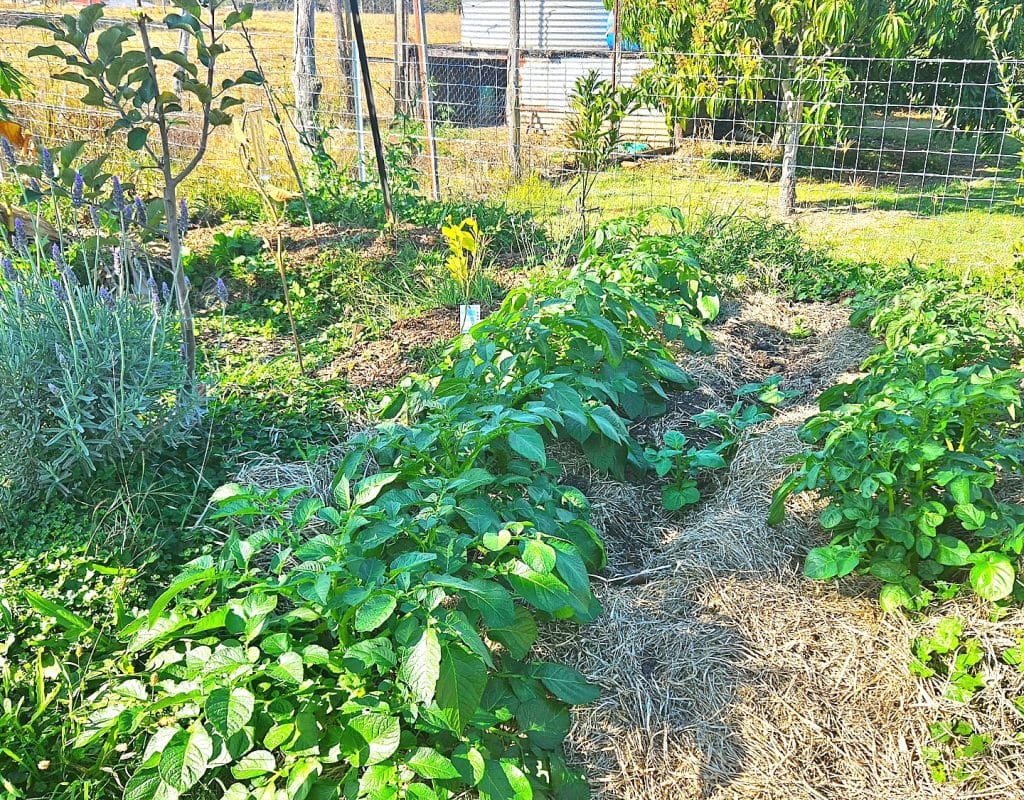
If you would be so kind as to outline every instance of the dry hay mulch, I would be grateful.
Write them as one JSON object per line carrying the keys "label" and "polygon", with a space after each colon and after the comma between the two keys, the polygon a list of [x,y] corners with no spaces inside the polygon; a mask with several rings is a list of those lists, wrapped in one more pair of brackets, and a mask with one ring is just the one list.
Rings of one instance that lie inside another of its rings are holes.
{"label": "dry hay mulch", "polygon": [[[547,657],[572,663],[604,689],[600,701],[576,711],[568,748],[571,759],[588,774],[598,800],[929,800],[943,798],[1024,799],[1024,724],[1009,699],[1024,694],[1024,675],[996,657],[1024,630],[1024,613],[1018,610],[995,622],[984,605],[961,599],[938,610],[934,619],[913,621],[880,613],[874,584],[858,579],[823,585],[800,576],[801,556],[824,536],[815,523],[817,507],[803,495],[792,502],[785,524],[771,529],[765,522],[772,491],[788,468],[785,458],[802,450],[797,428],[813,412],[814,395],[856,368],[872,343],[846,325],[846,310],[821,304],[792,306],[769,296],[754,295],[731,306],[714,332],[716,354],[683,364],[698,377],[707,399],[727,407],[734,387],[780,373],[807,393],[801,402],[747,433],[725,479],[709,501],[682,521],[658,511],[656,498],[613,482],[591,481],[588,493],[612,554],[610,574],[594,582],[605,612],[597,622],[580,628],[564,625],[546,629],[541,649]],[[987,654],[982,666],[987,685],[968,706],[946,699],[944,681],[914,678],[908,670],[913,639],[929,631],[939,617],[953,614],[966,621],[965,636],[978,636]],[[937,784],[921,751],[932,744],[928,725],[950,719],[966,719],[975,731],[994,736],[988,751],[959,763],[975,776],[959,783]],[[797,313],[814,335],[801,341],[785,336]],[[681,423],[689,408],[659,424],[661,432]]]}

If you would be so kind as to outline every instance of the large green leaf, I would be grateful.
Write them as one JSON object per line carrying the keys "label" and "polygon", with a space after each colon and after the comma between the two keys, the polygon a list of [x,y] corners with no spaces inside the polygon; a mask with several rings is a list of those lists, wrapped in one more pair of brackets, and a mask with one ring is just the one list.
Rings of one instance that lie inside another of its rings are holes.
{"label": "large green leaf", "polygon": [[389,759],[396,751],[400,743],[401,733],[399,718],[377,713],[367,713],[352,719],[348,724],[346,731],[346,743],[358,742],[357,755],[351,757],[363,765],[374,765]]}
{"label": "large green leaf", "polygon": [[415,645],[408,650],[402,664],[400,675],[420,702],[427,704],[433,701],[440,671],[441,655],[441,647],[436,631],[430,627],[426,627]]}
{"label": "large green leaf", "polygon": [[460,774],[451,760],[434,749],[429,747],[420,747],[407,760],[407,766],[421,777],[429,779],[458,779]]}
{"label": "large green leaf", "polygon": [[25,598],[35,611],[46,616],[51,617],[63,628],[71,634],[76,635],[91,628],[92,623],[57,603],[43,597],[36,592],[29,590],[24,590]]}
{"label": "large green leaf", "polygon": [[250,720],[254,711],[255,700],[251,692],[242,687],[227,688],[223,687],[214,690],[209,696],[205,705],[206,716],[213,728],[223,736],[228,738],[243,728]]}
{"label": "large green leaf", "polygon": [[499,628],[488,629],[488,636],[506,647],[514,659],[523,659],[528,654],[538,636],[538,626],[533,616],[527,609],[516,605],[514,620],[512,624]]}
{"label": "large green leaf", "polygon": [[124,787],[123,800],[177,800],[179,796],[178,790],[167,784],[162,778],[156,769],[149,769],[136,772]]}
{"label": "large green leaf", "polygon": [[546,450],[542,436],[535,430],[531,428],[520,428],[510,433],[508,437],[509,446],[512,450],[530,461],[544,467],[547,462]]}
{"label": "large green leaf", "polygon": [[487,681],[487,667],[478,657],[457,646],[443,646],[435,701],[442,714],[454,732],[460,733],[478,709]]}
{"label": "large green leaf", "polygon": [[976,594],[989,601],[996,601],[1006,598],[1012,593],[1015,579],[1015,569],[1010,559],[1003,555],[990,552],[975,555],[976,562],[972,568],[969,577],[971,585]]}
{"label": "large green leaf", "polygon": [[370,597],[360,606],[356,612],[354,624],[356,631],[367,632],[377,629],[390,618],[397,606],[397,600],[393,595],[375,594]]}
{"label": "large green leaf", "polygon": [[521,562],[516,564],[514,573],[509,574],[508,579],[514,590],[527,602],[539,610],[553,614],[574,606],[576,599],[565,583],[552,574],[538,573]]}
{"label": "large green leaf", "polygon": [[583,675],[572,667],[555,663],[542,663],[535,668],[535,673],[550,692],[565,703],[575,705],[591,703],[600,696],[600,689],[595,684],[589,683]]}
{"label": "large green leaf", "polygon": [[170,786],[180,792],[185,792],[198,783],[205,773],[213,753],[213,742],[203,726],[196,723],[190,730],[177,732],[162,753],[158,767],[160,777]]}
{"label": "large green leaf", "polygon": [[264,775],[275,771],[277,767],[276,761],[273,754],[265,750],[255,750],[241,757],[231,769],[232,775],[238,780],[246,780]]}
{"label": "large green leaf", "polygon": [[487,761],[483,778],[480,782],[478,788],[480,800],[533,800],[535,795],[529,780],[518,765],[507,759],[499,761]]}

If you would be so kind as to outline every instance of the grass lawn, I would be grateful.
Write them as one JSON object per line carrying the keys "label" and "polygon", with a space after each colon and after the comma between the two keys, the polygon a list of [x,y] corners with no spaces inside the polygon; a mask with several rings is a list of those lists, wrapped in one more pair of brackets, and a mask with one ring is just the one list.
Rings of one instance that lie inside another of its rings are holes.
{"label": "grass lawn", "polygon": [[[845,260],[894,264],[911,260],[917,263],[943,265],[957,272],[1002,270],[1012,264],[1014,244],[1020,240],[1023,228],[1020,212],[964,207],[964,203],[947,200],[942,208],[928,200],[935,210],[930,216],[901,208],[910,203],[909,194],[885,187],[874,189],[804,180],[798,185],[799,210],[793,221],[810,242],[827,246]],[[611,170],[598,179],[589,205],[608,218],[661,204],[679,206],[691,215],[711,210],[749,215],[776,214],[776,185],[751,178],[734,178],[717,170],[680,161],[667,160],[631,168]],[[534,210],[556,228],[569,229],[576,223],[572,211],[576,200],[572,184],[556,185],[534,177],[509,191],[510,201],[517,207]]]}

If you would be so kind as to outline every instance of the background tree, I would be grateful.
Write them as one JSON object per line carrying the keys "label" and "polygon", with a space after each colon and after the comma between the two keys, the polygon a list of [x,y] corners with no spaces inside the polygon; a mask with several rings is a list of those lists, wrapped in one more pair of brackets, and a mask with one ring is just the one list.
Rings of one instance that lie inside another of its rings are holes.
{"label": "background tree", "polygon": [[[253,8],[251,3],[220,16],[218,12],[230,0],[208,0],[205,6],[191,0],[172,0],[179,11],[167,14],[158,25],[168,29],[187,31],[194,41],[195,62],[181,50],[165,50],[153,44],[150,34],[153,21],[146,10],[138,9],[130,19],[103,26],[100,33],[96,31],[105,10],[103,5],[88,5],[76,15],[30,18],[21,24],[50,31],[55,44],[35,47],[29,57],[55,57],[63,60],[68,69],[52,77],[83,86],[86,90],[81,100],[85,105],[113,112],[115,119],[107,133],[125,135],[128,148],[147,155],[150,169],[159,173],[166,235],[169,247],[171,273],[180,320],[186,369],[186,388],[194,388],[196,359],[194,323],[186,277],[182,265],[179,187],[196,168],[205,155],[213,129],[232,123],[230,110],[243,102],[232,90],[243,85],[258,85],[263,80],[258,72],[247,70],[236,77],[220,79],[215,65],[228,48],[224,43],[225,33],[251,17]],[[187,127],[195,144],[181,145],[172,141],[172,130]]]}
{"label": "background tree", "polygon": [[[974,3],[964,0],[693,0],[621,0],[621,25],[623,36],[637,42],[654,59],[654,66],[641,75],[639,82],[648,103],[664,108],[669,126],[675,130],[697,115],[717,116],[731,103],[744,109],[755,128],[770,129],[773,142],[783,146],[779,207],[785,215],[795,210],[797,153],[801,140],[825,140],[825,133],[842,124],[839,99],[851,90],[858,66],[848,58],[926,56],[941,45],[954,50],[978,41]],[[777,108],[773,119],[758,119],[758,115]]]}

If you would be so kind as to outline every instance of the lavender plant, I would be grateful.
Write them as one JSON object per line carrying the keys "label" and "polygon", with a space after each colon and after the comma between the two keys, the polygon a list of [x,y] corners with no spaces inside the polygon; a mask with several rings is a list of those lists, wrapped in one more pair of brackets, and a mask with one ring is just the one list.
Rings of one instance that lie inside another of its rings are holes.
{"label": "lavender plant", "polygon": [[88,280],[79,280],[69,262],[86,258],[77,245],[65,253],[54,243],[50,259],[29,264],[3,256],[0,285],[0,442],[0,507],[52,492],[69,493],[96,471],[187,436],[195,406],[187,393],[177,317],[160,296],[142,296],[108,285],[90,272]]}

